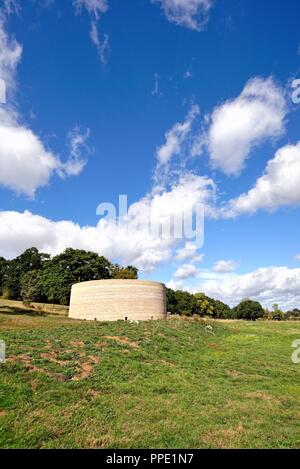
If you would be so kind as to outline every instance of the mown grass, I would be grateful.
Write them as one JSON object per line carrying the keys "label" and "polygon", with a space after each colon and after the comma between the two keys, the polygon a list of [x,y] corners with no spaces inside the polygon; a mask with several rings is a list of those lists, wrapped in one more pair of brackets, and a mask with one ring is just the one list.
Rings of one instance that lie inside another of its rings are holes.
{"label": "mown grass", "polygon": [[212,322],[214,334],[208,333],[203,322],[175,319],[135,324],[121,322],[107,323],[76,321],[53,315],[39,316],[0,314],[0,338],[7,343],[7,362],[0,367],[0,447],[9,448],[300,448],[300,366],[291,363],[292,341],[300,337],[300,324],[295,322],[278,323],[264,322]]}

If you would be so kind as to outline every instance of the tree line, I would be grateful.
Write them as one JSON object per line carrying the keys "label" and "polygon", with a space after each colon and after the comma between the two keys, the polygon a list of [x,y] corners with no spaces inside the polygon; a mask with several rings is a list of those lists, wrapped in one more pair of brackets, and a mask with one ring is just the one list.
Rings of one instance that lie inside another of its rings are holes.
{"label": "tree line", "polygon": [[133,266],[122,267],[117,264],[113,264],[104,257],[93,252],[69,248],[62,253],[51,258],[49,254],[40,252],[34,247],[27,250],[19,256],[11,260],[6,260],[0,256],[0,293],[4,299],[22,300],[29,303],[33,302],[50,303],[64,305],[69,305],[71,289],[72,285],[79,282],[94,280],[111,279],[138,279],[138,269]]}
{"label": "tree line", "polygon": [[190,316],[195,316],[210,317],[214,319],[232,319],[257,320],[263,318],[270,320],[276,320],[278,321],[292,319],[300,319],[300,309],[295,309],[285,312],[283,312],[276,303],[273,306],[273,310],[264,309],[260,303],[247,298],[241,301],[238,305],[233,308],[221,301],[210,298],[203,293],[192,294],[186,291],[177,291],[167,288],[167,309],[169,313],[174,314]]}
{"label": "tree line", "polygon": [[[35,302],[68,305],[70,300],[71,286],[76,283],[93,280],[112,279],[138,279],[138,269],[131,265],[124,267],[112,263],[104,257],[90,251],[68,248],[62,253],[53,257],[46,253],[39,252],[35,247],[26,250],[19,256],[11,260],[0,257],[0,294],[4,299],[21,300],[25,303]],[[204,316],[216,319],[237,319],[256,320],[262,318],[273,320],[300,319],[300,309],[284,312],[275,304],[272,311],[263,308],[259,302],[246,298],[233,308],[221,301],[210,298],[203,293],[192,294],[186,291],[178,290],[177,292],[167,287],[167,309],[169,313],[188,316]]]}

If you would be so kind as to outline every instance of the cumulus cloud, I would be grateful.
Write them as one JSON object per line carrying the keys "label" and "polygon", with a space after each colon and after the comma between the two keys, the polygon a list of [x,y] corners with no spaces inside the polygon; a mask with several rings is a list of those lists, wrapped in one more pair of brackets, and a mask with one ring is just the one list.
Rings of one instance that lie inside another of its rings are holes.
{"label": "cumulus cloud", "polygon": [[87,11],[91,18],[90,37],[97,50],[100,61],[104,66],[107,62],[107,54],[109,50],[109,37],[105,33],[103,39],[101,39],[98,27],[98,23],[100,19],[101,14],[106,13],[109,7],[107,0],[73,0],[73,4],[75,9],[75,14],[81,14],[84,9]]}
{"label": "cumulus cloud", "polygon": [[71,247],[92,250],[102,254],[112,260],[127,263],[132,263],[142,270],[149,271],[161,263],[172,259],[173,251],[183,240],[173,236],[172,221],[181,217],[190,207],[202,202],[210,197],[211,186],[209,180],[191,175],[186,175],[173,187],[168,191],[148,195],[129,207],[128,216],[120,219],[118,225],[113,219],[101,218],[96,226],[81,226],[71,221],[53,221],[29,212],[0,212],[0,255],[7,257],[12,257],[19,254],[28,247],[35,246],[44,251],[54,254],[61,252],[67,247]]}
{"label": "cumulus cloud", "polygon": [[183,286],[183,282],[181,281],[176,281],[173,279],[171,279],[166,285],[166,287],[171,289],[175,291],[182,290],[184,288],[186,290]]}
{"label": "cumulus cloud", "polygon": [[183,261],[188,260],[194,263],[198,263],[202,262],[204,258],[204,254],[198,254],[198,246],[194,243],[189,241],[185,243],[184,247],[181,248],[177,250],[176,254],[175,259],[179,261]]}
{"label": "cumulus cloud", "polygon": [[38,135],[22,123],[16,106],[13,104],[16,88],[16,76],[17,68],[22,56],[22,47],[15,39],[9,36],[6,29],[7,13],[1,9],[0,18],[0,76],[5,80],[7,92],[9,97],[4,107],[0,107],[0,185],[14,191],[18,194],[24,194],[33,197],[37,189],[48,184],[52,175],[56,172],[61,176],[78,175],[83,168],[85,162],[79,154],[79,149],[85,145],[87,136],[79,135],[79,131],[71,133],[70,158],[64,163],[51,150],[47,149]]}
{"label": "cumulus cloud", "polygon": [[245,298],[251,298],[260,302],[266,307],[271,307],[275,302],[287,309],[300,306],[300,269],[290,269],[287,267],[268,267],[266,268],[260,268],[253,272],[242,275],[236,275],[232,278],[221,280],[209,280],[201,284],[199,289],[209,296],[219,299],[233,306]]}
{"label": "cumulus cloud", "polygon": [[283,206],[298,206],[300,203],[300,193],[299,189],[300,179],[300,142],[294,145],[288,145],[283,147],[277,151],[274,158],[268,162],[264,174],[257,180],[255,184],[249,191],[230,201],[224,208],[219,211],[221,215],[228,218],[237,216],[246,213],[254,213],[260,209],[264,209],[272,211]]}
{"label": "cumulus cloud", "polygon": [[198,272],[195,266],[191,264],[184,264],[178,268],[174,274],[174,279],[175,281],[187,279],[191,278],[195,278],[197,276]]}
{"label": "cumulus cloud", "polygon": [[213,0],[152,0],[152,3],[160,3],[163,11],[167,19],[172,22],[184,27],[195,30],[201,31],[207,22],[210,10],[213,4]]}
{"label": "cumulus cloud", "polygon": [[52,174],[55,170],[59,169],[60,162],[52,153],[47,151],[38,137],[30,130],[18,125],[10,126],[4,125],[0,123],[0,184],[4,187],[11,189],[19,194],[22,193],[32,197],[38,187],[47,185]]}
{"label": "cumulus cloud", "polygon": [[267,139],[274,139],[283,134],[285,127],[285,118],[288,111],[284,92],[275,82],[272,78],[265,79],[256,77],[248,81],[241,94],[236,99],[228,101],[216,108],[213,112],[211,118],[211,124],[207,136],[211,162],[214,168],[218,168],[228,175],[238,175],[242,169],[247,158],[255,146]]}
{"label": "cumulus cloud", "polygon": [[295,255],[295,259],[294,257],[295,261],[299,261],[300,263],[300,254]]}
{"label": "cumulus cloud", "polygon": [[221,260],[217,262],[216,262],[213,268],[213,271],[217,273],[228,273],[232,272],[237,268],[238,264],[238,263],[233,260]]}

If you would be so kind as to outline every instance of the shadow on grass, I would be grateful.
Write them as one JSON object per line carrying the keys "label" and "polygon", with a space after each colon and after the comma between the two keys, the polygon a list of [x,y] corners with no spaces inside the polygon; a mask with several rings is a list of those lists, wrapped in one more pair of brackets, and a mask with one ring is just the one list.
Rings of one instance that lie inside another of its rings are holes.
{"label": "shadow on grass", "polygon": [[51,316],[51,313],[43,312],[45,311],[40,311],[28,310],[20,308],[9,306],[0,306],[0,314],[13,315],[24,315],[34,317],[39,316],[37,317],[42,317]]}

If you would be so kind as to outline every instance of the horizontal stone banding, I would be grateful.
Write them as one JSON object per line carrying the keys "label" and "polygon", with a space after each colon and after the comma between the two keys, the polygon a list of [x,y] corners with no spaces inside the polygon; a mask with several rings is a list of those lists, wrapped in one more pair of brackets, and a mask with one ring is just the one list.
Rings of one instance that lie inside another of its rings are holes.
{"label": "horizontal stone banding", "polygon": [[124,320],[141,320],[162,319],[166,319],[166,293],[165,286],[161,283],[148,281],[130,280],[100,280],[96,281],[84,282],[73,285],[72,289],[69,315],[71,318],[91,320],[107,321]]}

